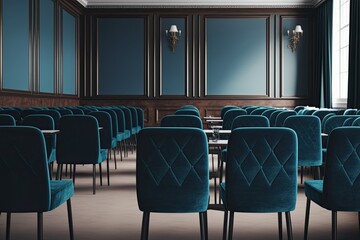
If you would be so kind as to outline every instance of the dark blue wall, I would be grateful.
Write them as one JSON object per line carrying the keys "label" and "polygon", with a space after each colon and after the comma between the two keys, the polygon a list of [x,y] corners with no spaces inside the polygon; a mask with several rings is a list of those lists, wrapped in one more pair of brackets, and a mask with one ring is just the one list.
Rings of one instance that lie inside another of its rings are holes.
{"label": "dark blue wall", "polygon": [[98,95],[144,95],[145,89],[145,23],[143,18],[103,18],[98,20]]}
{"label": "dark blue wall", "polygon": [[207,61],[206,70],[207,95],[261,95],[263,96],[267,94],[267,39],[266,18],[208,18],[206,22],[206,59]]}
{"label": "dark blue wall", "polygon": [[2,60],[3,62],[2,67],[3,73],[2,77],[4,89],[20,90],[29,91],[29,33],[29,0],[3,0],[2,17]]}
{"label": "dark blue wall", "polygon": [[[187,80],[186,57],[186,43],[187,39],[186,22],[184,18],[161,18],[161,33],[161,50],[162,54],[161,63],[161,95],[186,95]],[[169,37],[165,35],[165,30],[169,30],[171,25],[177,25],[178,30],[181,30],[181,35],[176,45],[175,53],[173,51],[170,44]]]}

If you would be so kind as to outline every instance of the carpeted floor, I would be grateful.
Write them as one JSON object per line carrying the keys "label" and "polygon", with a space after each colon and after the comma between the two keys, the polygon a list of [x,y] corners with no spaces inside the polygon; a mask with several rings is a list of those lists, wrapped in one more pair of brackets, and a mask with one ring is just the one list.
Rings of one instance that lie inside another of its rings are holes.
{"label": "carpeted floor", "polygon": [[[140,239],[140,233],[142,217],[142,213],[138,210],[135,187],[135,155],[131,154],[122,162],[118,161],[118,170],[114,169],[113,161],[111,161],[111,186],[106,186],[105,163],[103,167],[104,177],[103,175],[104,184],[101,188],[97,178],[97,195],[92,195],[92,166],[78,166],[75,190],[75,194],[72,198],[72,203],[75,239],[90,240],[125,239],[123,240]],[[150,226],[149,239],[158,240],[169,239],[173,240],[194,239],[200,239],[198,214],[159,214],[153,213],[150,217]],[[277,239],[277,213],[263,214],[257,214],[235,213],[234,239]],[[44,214],[44,239],[59,240],[69,239],[68,230],[66,204],[51,212]],[[331,238],[331,212],[321,208],[313,203],[310,215],[309,239],[326,240]],[[12,214],[11,239],[15,240],[36,239],[36,214],[32,213],[25,214]],[[358,213],[346,213],[340,212],[338,216],[338,237],[345,240],[360,239],[358,227]],[[291,213],[294,239],[303,239],[305,208],[306,201],[302,187],[300,185],[296,210]],[[209,239],[217,240],[222,238],[223,212],[210,210],[208,213]],[[6,214],[0,214],[0,239],[5,239],[5,230]],[[284,237],[286,239],[285,217],[283,217]]]}

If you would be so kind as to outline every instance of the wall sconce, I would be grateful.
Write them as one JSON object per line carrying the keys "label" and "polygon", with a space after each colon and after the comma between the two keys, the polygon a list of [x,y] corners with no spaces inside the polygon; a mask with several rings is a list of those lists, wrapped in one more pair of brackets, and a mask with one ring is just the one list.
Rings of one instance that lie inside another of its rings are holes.
{"label": "wall sconce", "polygon": [[168,38],[170,42],[170,45],[173,51],[174,53],[175,51],[176,42],[180,39],[178,37],[182,36],[181,35],[181,30],[178,30],[176,25],[171,25],[170,29],[168,30],[166,30],[166,35]]}
{"label": "wall sconce", "polygon": [[301,25],[296,25],[295,29],[293,30],[292,31],[292,37],[289,30],[287,30],[288,38],[290,42],[290,45],[289,43],[288,48],[291,48],[292,52],[296,51],[297,44],[299,41],[301,36],[303,35],[303,31]]}

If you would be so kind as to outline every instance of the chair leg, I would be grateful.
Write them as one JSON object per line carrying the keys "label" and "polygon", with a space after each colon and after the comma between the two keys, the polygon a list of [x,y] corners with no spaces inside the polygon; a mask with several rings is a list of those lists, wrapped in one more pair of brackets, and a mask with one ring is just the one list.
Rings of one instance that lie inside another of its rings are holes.
{"label": "chair leg", "polygon": [[95,196],[96,192],[96,164],[93,164],[93,193]]}
{"label": "chair leg", "polygon": [[200,226],[201,240],[207,240],[207,226],[206,228],[207,222],[206,224],[207,220],[207,217],[205,216],[207,212],[200,212],[199,214]]}
{"label": "chair leg", "polygon": [[143,212],[142,230],[141,233],[141,240],[147,240],[148,238],[149,228],[150,212]]}
{"label": "chair leg", "polygon": [[10,240],[10,236],[11,222],[11,213],[9,212],[7,212],[6,225],[6,240]]}
{"label": "chair leg", "polygon": [[230,240],[232,240],[233,236],[233,232],[234,216],[234,212],[232,211],[230,211],[229,223],[229,227],[228,238]]}
{"label": "chair leg", "polygon": [[306,210],[305,221],[304,236],[304,240],[307,240],[308,234],[309,219],[310,209],[311,201],[308,197],[307,199]]}
{"label": "chair leg", "polygon": [[332,211],[332,240],[336,240],[337,238],[337,211]]}
{"label": "chair leg", "polygon": [[117,164],[116,153],[116,149],[113,149],[114,160],[115,164],[115,169],[117,169]]}
{"label": "chair leg", "polygon": [[100,182],[100,186],[102,186],[102,166],[100,162],[99,164],[99,168]]}
{"label": "chair leg", "polygon": [[315,172],[316,170],[316,178],[314,179],[319,179],[317,180],[321,179],[321,177],[320,170],[321,166],[315,167],[316,168]]}
{"label": "chair leg", "polygon": [[278,226],[279,240],[280,240],[284,239],[282,237],[282,212],[278,212]]}
{"label": "chair leg", "polygon": [[[204,212],[204,217],[205,231],[205,239],[208,240],[208,218],[207,211]],[[136,143],[137,145],[137,141],[136,139]]]}
{"label": "chair leg", "polygon": [[301,184],[303,184],[303,166],[301,166]]}
{"label": "chair leg", "polygon": [[75,186],[75,182],[76,170],[76,164],[74,164],[73,169],[73,183]]}
{"label": "chair leg", "polygon": [[225,210],[224,212],[224,216],[223,231],[223,240],[226,240],[227,234],[227,232],[228,228],[227,230],[228,220],[228,211]]}
{"label": "chair leg", "polygon": [[293,239],[292,226],[291,220],[291,216],[290,212],[285,212],[286,219],[287,231],[288,240],[292,240]]}
{"label": "chair leg", "polygon": [[42,212],[38,212],[37,217],[37,225],[38,223],[37,230],[38,238],[36,239],[41,240],[43,239],[43,214]]}
{"label": "chair leg", "polygon": [[71,204],[71,200],[69,200],[71,199],[67,200],[67,206],[68,216],[69,230],[70,236],[70,240],[73,240],[74,238],[73,227],[72,212]]}
{"label": "chair leg", "polygon": [[109,171],[109,158],[107,158],[106,162],[107,160],[107,182],[108,186],[110,186],[110,182]]}
{"label": "chair leg", "polygon": [[[358,217],[359,231],[360,231],[360,212],[358,212]],[[360,234],[360,232],[358,233]]]}
{"label": "chair leg", "polygon": [[61,164],[58,164],[57,166],[56,179],[57,180],[61,179],[60,178]]}

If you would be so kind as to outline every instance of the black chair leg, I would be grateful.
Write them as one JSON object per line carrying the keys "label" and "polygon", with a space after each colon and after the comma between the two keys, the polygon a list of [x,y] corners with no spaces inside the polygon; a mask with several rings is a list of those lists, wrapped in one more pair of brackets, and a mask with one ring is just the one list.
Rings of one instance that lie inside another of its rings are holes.
{"label": "black chair leg", "polygon": [[100,162],[99,164],[99,168],[100,182],[100,186],[102,186],[102,166]]}
{"label": "black chair leg", "polygon": [[116,153],[116,149],[113,149],[114,160],[115,164],[115,169],[117,169],[117,164]]}
{"label": "black chair leg", "polygon": [[208,212],[200,212],[199,214],[200,226],[201,240],[207,240],[207,226],[205,225],[207,225],[206,221],[207,223],[207,218],[206,213]]}
{"label": "black chair leg", "polygon": [[73,183],[75,186],[75,182],[76,170],[76,164],[74,164],[73,169]]}
{"label": "black chair leg", "polygon": [[282,234],[282,212],[278,212],[278,226],[279,240],[282,240],[283,239]]}
{"label": "black chair leg", "polygon": [[42,212],[38,212],[37,217],[37,225],[38,223],[37,230],[38,238],[36,239],[41,240],[43,239],[43,214]]}
{"label": "black chair leg", "polygon": [[150,212],[143,212],[142,230],[141,233],[141,240],[147,240],[148,238],[149,228]]}
{"label": "black chair leg", "polygon": [[233,236],[233,232],[234,218],[234,212],[232,211],[230,211],[229,222],[229,226],[228,239],[231,240],[232,240]]}
{"label": "black chair leg", "polygon": [[7,213],[6,224],[6,240],[10,240],[10,236],[11,222],[11,213],[9,212]]}
{"label": "black chair leg", "polygon": [[96,164],[93,164],[93,193],[95,196],[96,192]]}
{"label": "black chair leg", "polygon": [[360,233],[360,212],[358,212],[358,217],[359,231],[359,235]]}
{"label": "black chair leg", "polygon": [[225,210],[224,212],[224,216],[223,231],[223,240],[226,240],[227,236],[227,232],[228,228],[227,230],[228,220],[228,211]]}
{"label": "black chair leg", "polygon": [[337,238],[337,211],[332,211],[332,240],[336,240]]}
{"label": "black chair leg", "polygon": [[288,240],[293,240],[292,225],[291,219],[291,215],[290,212],[285,212],[286,219],[287,231]]}
{"label": "black chair leg", "polygon": [[61,179],[60,178],[61,164],[58,164],[57,166],[56,179],[57,180]]}
{"label": "black chair leg", "polygon": [[[68,216],[69,230],[70,236],[70,240],[73,240],[74,238],[73,227],[72,212],[71,204],[71,200],[69,200],[71,199],[67,200],[67,206]],[[74,172],[75,174],[75,171]]]}
{"label": "black chair leg", "polygon": [[311,201],[308,197],[307,199],[306,210],[305,221],[304,236],[304,240],[307,240],[308,234],[309,219],[310,209]]}
{"label": "black chair leg", "polygon": [[108,186],[110,186],[110,182],[109,171],[109,158],[107,158],[106,162],[107,160],[107,182]]}
{"label": "black chair leg", "polygon": [[303,167],[301,165],[301,184],[303,184]]}
{"label": "black chair leg", "polygon": [[[208,221],[207,212],[208,211],[204,212],[204,216],[205,230],[205,239],[208,240]],[[137,140],[136,143],[137,145]]]}
{"label": "black chair leg", "polygon": [[321,179],[321,175],[320,170],[321,166],[317,166],[319,167],[316,167],[316,176],[317,174],[316,179],[320,180]]}

